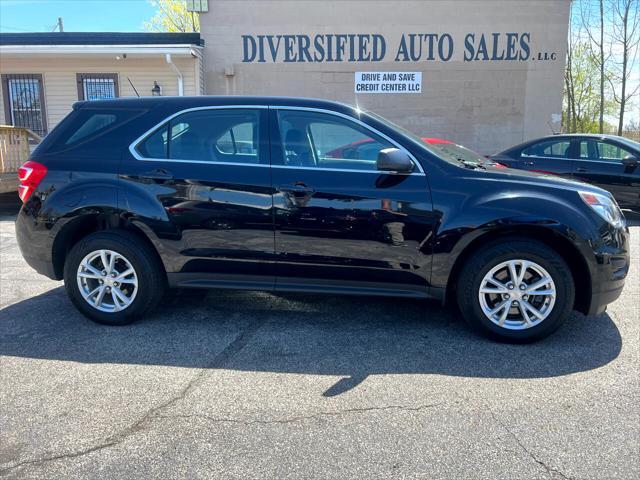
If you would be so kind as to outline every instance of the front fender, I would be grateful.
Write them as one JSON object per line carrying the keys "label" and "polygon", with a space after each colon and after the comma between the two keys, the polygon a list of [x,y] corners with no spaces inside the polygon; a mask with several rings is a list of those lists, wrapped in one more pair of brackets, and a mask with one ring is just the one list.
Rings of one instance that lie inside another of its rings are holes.
{"label": "front fender", "polygon": [[458,262],[469,248],[482,248],[482,243],[509,236],[535,237],[552,245],[559,240],[570,245],[582,255],[590,266],[594,259],[592,245],[601,241],[592,216],[578,205],[573,204],[555,196],[535,191],[515,194],[504,191],[466,199],[460,203],[457,208],[451,209],[443,215],[435,233],[432,247],[433,261],[431,285],[437,288],[446,288]]}

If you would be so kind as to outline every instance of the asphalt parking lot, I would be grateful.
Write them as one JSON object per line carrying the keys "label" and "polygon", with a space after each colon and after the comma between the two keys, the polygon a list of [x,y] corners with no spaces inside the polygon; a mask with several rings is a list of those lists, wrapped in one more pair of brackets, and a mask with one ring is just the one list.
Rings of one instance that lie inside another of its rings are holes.
{"label": "asphalt parking lot", "polygon": [[633,265],[623,296],[601,316],[587,317],[575,313],[554,336],[533,345],[516,346],[494,343],[472,334],[453,311],[423,301],[216,291],[196,295],[184,292],[168,297],[153,315],[125,328],[95,325],[78,314],[66,297],[63,286],[33,272],[22,260],[15,241],[13,197],[1,196],[0,201],[0,476],[11,478],[261,478],[631,479],[640,476],[639,350],[640,338],[640,220],[632,220]]}

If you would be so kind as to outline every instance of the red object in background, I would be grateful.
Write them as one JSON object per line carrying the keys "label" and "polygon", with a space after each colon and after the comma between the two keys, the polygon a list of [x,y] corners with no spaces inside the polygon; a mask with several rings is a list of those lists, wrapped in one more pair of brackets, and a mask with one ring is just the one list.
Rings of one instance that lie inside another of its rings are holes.
{"label": "red object in background", "polygon": [[423,137],[421,138],[425,143],[430,144],[453,144],[453,142],[444,139],[429,137]]}
{"label": "red object in background", "polygon": [[20,186],[18,188],[18,194],[22,202],[25,204],[33,192],[38,186],[47,173],[47,167],[39,163],[29,160],[18,169],[18,178],[20,182]]}
{"label": "red object in background", "polygon": [[[509,167],[494,161],[487,157],[483,157],[475,152],[453,142],[445,139],[430,137],[421,137],[422,141],[428,144],[433,145],[438,149],[438,145],[443,148],[439,148],[449,154],[460,155],[464,158],[472,157],[468,160],[492,166],[494,168],[507,168]],[[326,157],[337,158],[350,158],[347,154],[348,149],[357,149],[359,146],[374,142],[372,139],[367,138],[337,148],[326,153]]]}

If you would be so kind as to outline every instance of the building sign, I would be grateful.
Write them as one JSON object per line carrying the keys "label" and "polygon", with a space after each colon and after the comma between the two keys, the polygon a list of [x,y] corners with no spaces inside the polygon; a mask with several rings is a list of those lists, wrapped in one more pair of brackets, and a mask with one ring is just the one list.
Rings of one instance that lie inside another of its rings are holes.
{"label": "building sign", "polygon": [[355,93],[421,93],[422,89],[422,72],[355,72]]}
{"label": "building sign", "polygon": [[505,32],[501,33],[468,33],[458,40],[448,33],[403,33],[397,42],[392,42],[380,34],[329,34],[241,35],[243,63],[266,63],[287,62],[306,63],[343,62],[416,62],[439,61],[445,62],[456,60],[467,62],[506,61],[518,62],[531,61],[554,61],[558,58],[556,52],[536,51],[532,49],[530,32]]}

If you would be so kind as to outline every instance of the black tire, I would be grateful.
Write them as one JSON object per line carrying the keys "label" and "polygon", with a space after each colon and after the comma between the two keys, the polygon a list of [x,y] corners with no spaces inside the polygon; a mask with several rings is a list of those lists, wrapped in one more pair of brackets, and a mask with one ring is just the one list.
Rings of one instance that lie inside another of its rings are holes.
{"label": "black tire", "polygon": [[[166,287],[166,276],[160,261],[155,254],[138,236],[124,230],[108,230],[94,233],[84,238],[74,245],[67,256],[64,267],[64,282],[68,296],[77,309],[87,317],[95,322],[108,325],[126,325],[136,320],[156,306],[162,297]],[[87,303],[81,294],[77,279],[78,267],[86,255],[101,249],[106,249],[114,251],[124,256],[131,264],[135,270],[138,277],[138,291],[132,303],[123,310],[116,312],[105,312],[98,310]]]}
{"label": "black tire", "polygon": [[[566,263],[558,253],[546,245],[539,242],[517,238],[509,238],[490,244],[471,256],[461,270],[457,283],[457,299],[458,305],[465,319],[473,328],[494,339],[514,343],[525,343],[539,340],[549,335],[559,328],[563,321],[570,316],[574,305],[575,289],[573,278],[570,270]],[[493,268],[504,261],[519,259],[535,262],[549,273],[556,287],[556,299],[549,316],[535,326],[521,330],[509,330],[494,323],[483,313],[479,298],[479,291],[483,278]]]}

